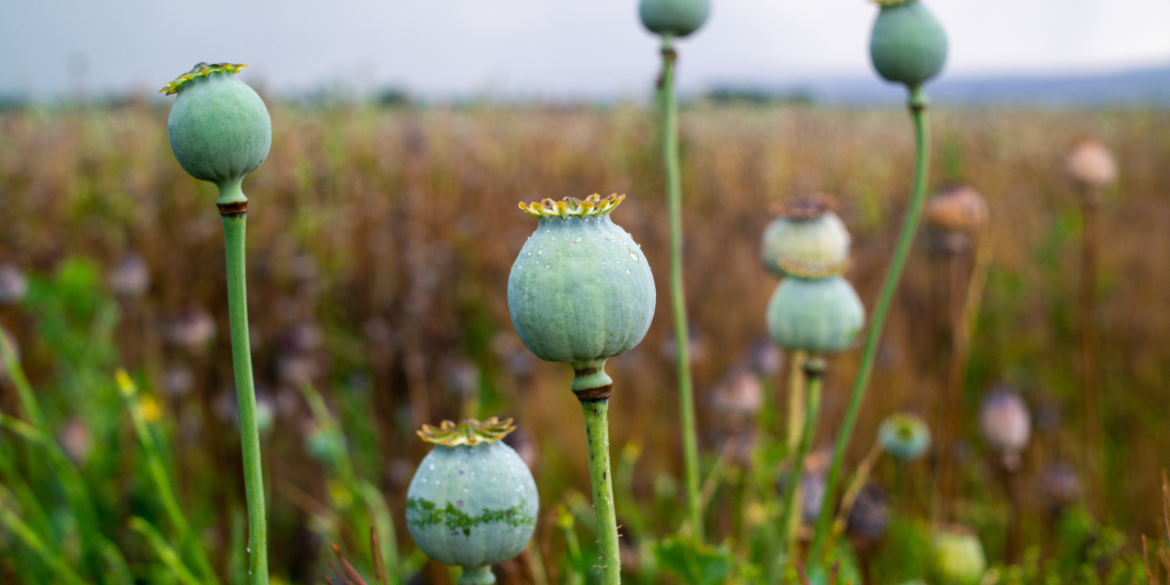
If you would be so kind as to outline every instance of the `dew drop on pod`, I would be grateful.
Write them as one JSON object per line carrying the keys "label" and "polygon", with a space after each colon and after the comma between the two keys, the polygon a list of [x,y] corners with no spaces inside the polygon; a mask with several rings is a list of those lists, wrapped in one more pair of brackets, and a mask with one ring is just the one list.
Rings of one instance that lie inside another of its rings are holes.
{"label": "dew drop on pod", "polygon": [[912,89],[918,87],[941,72],[946,60],[948,51],[948,41],[942,26],[921,0],[879,0],[880,11],[872,30],[870,54],[873,65],[878,74],[888,81],[901,83]]}
{"label": "dew drop on pod", "polygon": [[535,482],[528,467],[516,452],[500,440],[515,429],[510,418],[502,421],[492,418],[483,422],[466,420],[458,424],[446,420],[437,428],[425,424],[418,435],[436,447],[422,460],[408,488],[406,508],[407,527],[417,546],[429,557],[445,564],[464,568],[458,585],[485,585],[497,582],[489,566],[511,559],[523,551],[534,532],[539,503]]}
{"label": "dew drop on pod", "polygon": [[711,8],[710,0],[640,0],[639,5],[639,15],[645,28],[658,35],[667,35],[675,37],[684,37],[690,35],[701,27],[709,16]]}
{"label": "dew drop on pod", "polygon": [[879,441],[884,451],[901,461],[909,461],[919,458],[927,451],[931,442],[931,436],[928,425],[921,417],[908,413],[896,413],[887,417],[881,424],[879,428]]}
{"label": "dew drop on pod", "polygon": [[607,412],[612,380],[604,371],[607,359],[626,353],[640,343],[650,326],[656,304],[655,286],[648,262],[630,235],[611,220],[610,214],[625,197],[614,195],[602,200],[596,193],[582,201],[571,197],[559,202],[551,200],[519,206],[530,215],[540,218],[537,229],[521,249],[508,280],[508,303],[513,325],[523,344],[541,360],[570,364],[575,374],[570,387],[581,403],[586,424],[591,484],[596,519],[602,583],[620,583],[620,557],[610,468]]}
{"label": "dew drop on pod", "polygon": [[851,238],[843,222],[834,211],[835,201],[826,195],[803,199],[781,208],[779,215],[766,227],[762,243],[762,260],[766,269],[779,276],[791,275],[806,278],[819,278],[843,273],[848,263]]}
{"label": "dew drop on pod", "polygon": [[977,536],[967,527],[951,527],[937,533],[932,540],[931,572],[933,576],[933,583],[940,585],[975,585],[981,582],[987,567],[987,563],[983,548]]}

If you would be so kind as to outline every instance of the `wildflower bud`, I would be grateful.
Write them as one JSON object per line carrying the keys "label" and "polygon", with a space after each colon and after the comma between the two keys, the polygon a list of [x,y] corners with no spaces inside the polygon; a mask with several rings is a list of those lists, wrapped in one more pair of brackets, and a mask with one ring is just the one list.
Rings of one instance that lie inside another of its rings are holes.
{"label": "wildflower bud", "polygon": [[23,272],[18,266],[11,264],[0,264],[0,305],[11,304],[15,304],[22,301],[27,293],[28,287],[28,282]]}
{"label": "wildflower bud", "polygon": [[921,0],[879,0],[881,8],[872,30],[870,54],[874,68],[885,80],[901,83],[912,89],[918,87],[941,72],[947,58],[948,44],[946,34],[939,22]]}
{"label": "wildflower bud", "polygon": [[933,583],[940,585],[976,585],[980,582],[986,570],[987,562],[981,543],[976,535],[970,530],[964,527],[950,527],[939,533],[932,539],[932,573],[934,577]]}
{"label": "wildflower bud", "polygon": [[1114,159],[1107,148],[1101,143],[1095,140],[1090,139],[1079,142],[1073,149],[1066,160],[1066,171],[1071,178],[1081,186],[1099,189],[1105,188],[1113,184],[1117,177],[1117,167]]}
{"label": "wildflower bud", "polygon": [[833,210],[836,205],[832,198],[823,195],[812,198],[799,200],[781,208],[779,216],[770,223],[764,232],[762,246],[762,260],[765,268],[779,276],[789,275],[807,278],[822,278],[841,274],[847,269],[851,239],[844,224]]}
{"label": "wildflower bud", "polygon": [[772,339],[779,346],[789,350],[803,350],[815,355],[842,351],[851,347],[855,341],[864,323],[865,310],[857,294],[849,282],[839,276],[814,280],[790,276],[783,280],[772,297],[767,310],[767,322]]}
{"label": "wildflower bud", "polygon": [[709,16],[711,7],[710,0],[640,0],[639,5],[639,15],[644,26],[650,31],[659,35],[670,35],[676,37],[684,37],[690,35],[701,27]]}
{"label": "wildflower bud", "polygon": [[534,480],[528,467],[513,449],[501,441],[514,427],[509,419],[502,422],[493,418],[483,422],[468,419],[458,424],[445,420],[439,428],[424,425],[418,436],[437,446],[422,460],[408,490],[406,509],[407,527],[417,546],[429,557],[446,564],[462,566],[464,570],[459,585],[495,583],[489,566],[515,557],[523,550],[534,532],[539,499]]}
{"label": "wildflower bud", "polygon": [[1029,442],[1031,433],[1031,417],[1026,405],[1019,395],[1007,389],[1001,388],[992,391],[985,399],[979,412],[979,426],[982,436],[990,449],[1010,459],[1016,459]]}
{"label": "wildflower bud", "polygon": [[168,135],[172,149],[181,166],[195,178],[215,183],[223,190],[226,185],[237,184],[265,160],[271,145],[271,121],[265,103],[254,90],[233,76],[246,65],[198,63],[191,71],[163,87],[163,93],[179,95],[168,118]]}
{"label": "wildflower bud", "polygon": [[513,325],[523,344],[541,360],[570,364],[578,374],[572,389],[579,392],[612,384],[604,371],[605,359],[625,353],[641,342],[651,324],[656,299],[654,282],[649,265],[639,246],[628,233],[611,220],[610,213],[625,196],[612,196],[603,200],[596,194],[582,201],[571,197],[559,202],[551,200],[521,206],[527,213],[540,218],[537,229],[524,245],[511,270],[508,283],[508,303]]}
{"label": "wildflower bud", "polygon": [[878,436],[883,450],[899,460],[908,461],[921,457],[929,448],[931,441],[931,435],[927,423],[918,416],[908,413],[896,413],[887,417],[880,425]]}

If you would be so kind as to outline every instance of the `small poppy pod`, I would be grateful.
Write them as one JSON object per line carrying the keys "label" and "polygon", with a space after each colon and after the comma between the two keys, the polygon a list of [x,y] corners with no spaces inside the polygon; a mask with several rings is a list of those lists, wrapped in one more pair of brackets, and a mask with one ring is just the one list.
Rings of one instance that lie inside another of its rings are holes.
{"label": "small poppy pod", "polygon": [[987,567],[986,557],[980,541],[973,531],[965,527],[949,527],[935,535],[932,541],[932,555],[931,572],[937,585],[975,585],[980,583]]}
{"label": "small poppy pod", "polygon": [[991,392],[984,400],[979,413],[979,427],[982,435],[989,448],[1001,454],[1017,454],[1027,446],[1031,433],[1031,417],[1026,405],[1019,395],[1007,389],[999,388]]}
{"label": "small poppy pod", "polygon": [[510,271],[507,296],[512,323],[525,346],[541,360],[571,364],[577,370],[595,370],[604,377],[603,367],[605,359],[625,353],[642,341],[650,325],[656,302],[655,286],[649,265],[639,246],[626,231],[611,221],[610,213],[625,197],[612,196],[603,200],[594,195],[582,201],[571,197],[557,203],[548,198],[541,203],[521,204],[521,208],[540,219],[537,229],[522,248]]}
{"label": "small poppy pod", "polygon": [[272,135],[271,120],[265,104],[257,93],[233,75],[246,65],[199,63],[195,68],[164,87],[162,92],[178,95],[168,119],[168,135],[173,152],[184,170],[197,179],[213,182],[223,189],[225,185],[236,184],[263,163],[269,152]]}
{"label": "small poppy pod", "polygon": [[931,434],[927,423],[918,416],[908,413],[896,413],[887,417],[879,427],[878,438],[883,450],[899,460],[906,461],[917,459],[925,453],[931,444]]}
{"label": "small poppy pod", "polygon": [[483,422],[466,420],[458,424],[446,420],[438,428],[425,425],[418,435],[436,447],[423,459],[408,488],[406,508],[407,527],[416,544],[427,556],[448,565],[456,565],[465,568],[459,585],[483,585],[496,582],[489,566],[515,557],[524,549],[534,532],[539,503],[535,482],[529,468],[515,451],[501,440],[515,428],[509,419],[503,421],[493,418]]}
{"label": "small poppy pod", "polygon": [[890,496],[878,485],[872,482],[864,485],[859,493],[847,518],[846,529],[849,534],[867,541],[873,541],[882,537],[888,529],[890,520]]}
{"label": "small poppy pod", "polygon": [[1072,465],[1062,462],[1058,462],[1049,465],[1042,473],[1040,479],[1040,489],[1043,500],[1053,509],[1059,509],[1073,505],[1079,500],[1082,494],[1082,483],[1076,470]]}
{"label": "small poppy pod", "polygon": [[644,26],[650,31],[659,35],[670,35],[676,37],[685,37],[699,29],[705,22],[710,14],[711,6],[710,0],[639,0],[639,15]]}
{"label": "small poppy pod", "polygon": [[16,304],[23,300],[27,293],[28,289],[28,281],[24,273],[18,266],[11,264],[0,264],[0,305],[11,304]]}
{"label": "small poppy pod", "polygon": [[886,80],[905,84],[909,88],[916,88],[940,73],[947,59],[948,45],[945,31],[929,9],[919,0],[879,0],[881,8],[872,30],[870,49],[871,60],[876,71]]}
{"label": "small poppy pod", "polygon": [[838,276],[822,279],[808,279],[791,276],[783,280],[772,297],[767,310],[767,321],[772,340],[779,346],[789,350],[802,350],[814,355],[844,351],[853,345],[864,323],[865,309],[853,287],[843,278]]}
{"label": "small poppy pod", "polygon": [[816,198],[799,200],[780,209],[780,215],[767,226],[762,239],[762,260],[766,269],[779,276],[789,275],[807,278],[822,278],[843,273],[848,265],[851,237],[842,221],[833,210],[835,203],[829,198],[821,196]]}
{"label": "small poppy pod", "polygon": [[967,185],[955,185],[939,192],[927,202],[924,215],[928,224],[941,230],[971,233],[980,231],[988,222],[989,213],[986,201],[975,189]]}
{"label": "small poppy pod", "polygon": [[1117,164],[1107,148],[1098,141],[1089,139],[1079,142],[1069,154],[1066,160],[1066,171],[1073,180],[1084,187],[1103,188],[1107,187],[1114,183],[1117,177]]}

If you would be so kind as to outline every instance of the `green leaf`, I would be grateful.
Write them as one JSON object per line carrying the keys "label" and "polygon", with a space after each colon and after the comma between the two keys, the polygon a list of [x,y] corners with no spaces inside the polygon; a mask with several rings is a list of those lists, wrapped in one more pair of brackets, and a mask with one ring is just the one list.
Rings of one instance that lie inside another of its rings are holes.
{"label": "green leaf", "polygon": [[717,585],[724,582],[732,568],[732,560],[730,552],[724,547],[714,548],[688,538],[672,537],[661,541],[654,549],[654,553],[660,567],[672,572],[689,585]]}

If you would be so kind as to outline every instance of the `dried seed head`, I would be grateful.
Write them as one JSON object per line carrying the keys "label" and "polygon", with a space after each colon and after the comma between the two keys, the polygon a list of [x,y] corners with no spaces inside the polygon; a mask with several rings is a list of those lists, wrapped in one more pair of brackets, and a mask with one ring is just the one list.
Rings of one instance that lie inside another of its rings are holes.
{"label": "dried seed head", "polygon": [[1081,186],[1100,189],[1112,185],[1117,177],[1117,165],[1109,151],[1101,142],[1091,139],[1086,139],[1078,143],[1069,154],[1066,160],[1066,173]]}
{"label": "dried seed head", "polygon": [[834,211],[836,203],[832,197],[820,194],[809,198],[799,199],[775,208],[779,215],[767,226],[762,239],[762,262],[768,270],[780,276],[789,275],[812,279],[840,275],[848,268],[850,236],[844,224]]}
{"label": "dried seed head", "polygon": [[1028,445],[1031,433],[1031,417],[1026,405],[1019,395],[1005,388],[994,389],[985,399],[979,412],[979,425],[981,433],[989,448],[1002,455],[1014,458]]}
{"label": "dried seed head", "polygon": [[920,457],[928,450],[931,443],[931,435],[928,425],[922,418],[910,413],[896,413],[887,417],[880,425],[878,435],[878,440],[886,452],[898,459],[905,461],[913,460]]}
{"label": "dried seed head", "polygon": [[987,223],[989,215],[988,208],[985,200],[975,189],[968,185],[958,184],[942,190],[932,197],[927,203],[924,215],[927,222],[932,226],[945,231],[957,231],[971,233],[980,231]]}

